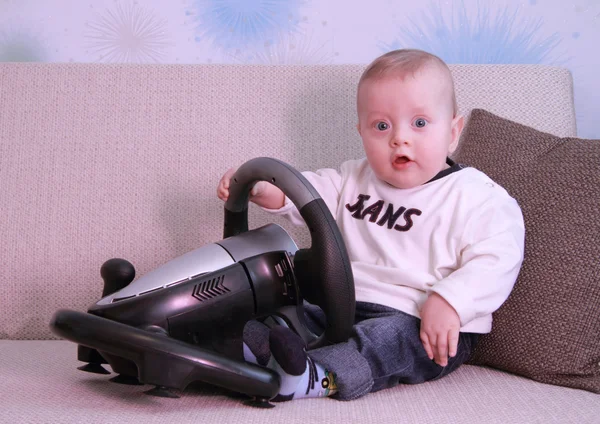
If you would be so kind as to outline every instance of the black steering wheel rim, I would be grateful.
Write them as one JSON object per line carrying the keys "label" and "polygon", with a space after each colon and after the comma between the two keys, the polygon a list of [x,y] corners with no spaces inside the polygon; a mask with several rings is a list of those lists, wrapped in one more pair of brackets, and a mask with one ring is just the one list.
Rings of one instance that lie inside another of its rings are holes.
{"label": "black steering wheel rim", "polygon": [[343,238],[335,221],[324,201],[305,177],[291,166],[277,159],[265,157],[259,157],[248,161],[241,166],[232,177],[229,190],[230,194],[225,204],[224,239],[248,231],[248,211],[250,192],[253,186],[259,181],[266,181],[278,187],[294,204],[305,221],[310,233],[311,246],[308,250],[308,264],[311,270],[319,270],[311,275],[319,281],[311,283],[320,287],[318,305],[324,310],[327,320],[327,325],[324,333],[308,347],[314,348],[327,344],[345,341],[349,338],[354,321],[355,305],[354,282],[350,262]]}

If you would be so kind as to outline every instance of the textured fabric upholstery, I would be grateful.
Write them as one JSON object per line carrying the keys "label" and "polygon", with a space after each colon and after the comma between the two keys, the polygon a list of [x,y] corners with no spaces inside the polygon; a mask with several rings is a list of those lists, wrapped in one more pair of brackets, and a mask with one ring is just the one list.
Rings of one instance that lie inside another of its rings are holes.
{"label": "textured fabric upholstery", "polygon": [[[100,265],[111,256],[131,260],[140,276],[175,256],[222,238],[223,203],[215,196],[218,179],[228,167],[240,164],[251,157],[270,156],[284,160],[300,170],[339,165],[343,160],[362,156],[361,142],[356,130],[355,86],[364,66],[129,65],[71,64],[4,64],[0,64],[0,233],[4,239],[0,247],[0,268],[0,338],[17,339],[53,338],[47,326],[52,313],[61,307],[84,310],[101,295]],[[453,65],[460,109],[465,114],[476,106],[561,136],[576,135],[570,72],[555,67]],[[273,220],[254,208],[251,213],[250,226],[257,227]],[[308,243],[307,232],[275,220],[290,230],[301,246]]]}
{"label": "textured fabric upholstery", "polygon": [[5,341],[0,341],[0,373],[2,377],[0,419],[1,423],[87,423],[96,424],[129,423],[235,423],[262,424],[266,423],[305,424],[310,422],[371,423],[459,423],[463,424],[498,423],[567,423],[588,424],[597,423],[600,412],[599,396],[588,392],[543,384],[502,372],[482,367],[465,365],[443,379],[418,385],[407,385],[371,394],[357,400],[346,402],[329,399],[305,399],[279,404],[273,409],[264,410],[248,407],[242,403],[245,398],[236,398],[216,388],[206,385],[195,385],[183,392],[173,392],[182,397],[178,399],[157,398],[142,394],[152,386],[125,386],[109,382],[114,374],[106,376],[81,372],[76,369],[76,346],[66,341]]}

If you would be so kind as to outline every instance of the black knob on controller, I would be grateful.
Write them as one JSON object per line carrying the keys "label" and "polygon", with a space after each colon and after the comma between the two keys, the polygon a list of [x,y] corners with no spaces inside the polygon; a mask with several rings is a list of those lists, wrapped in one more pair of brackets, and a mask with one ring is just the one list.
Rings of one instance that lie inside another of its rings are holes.
{"label": "black knob on controller", "polygon": [[104,281],[104,285],[102,297],[104,297],[116,292],[127,286],[135,277],[135,268],[129,261],[118,258],[108,259],[102,266],[100,271],[101,276]]}

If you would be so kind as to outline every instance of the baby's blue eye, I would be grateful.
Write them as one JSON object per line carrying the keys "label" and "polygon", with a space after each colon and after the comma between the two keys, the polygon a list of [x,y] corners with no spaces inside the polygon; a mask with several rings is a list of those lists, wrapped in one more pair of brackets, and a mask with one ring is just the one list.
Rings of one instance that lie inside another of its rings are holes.
{"label": "baby's blue eye", "polygon": [[419,118],[415,120],[414,125],[418,128],[422,128],[426,126],[427,125],[427,121],[426,120],[422,118]]}
{"label": "baby's blue eye", "polygon": [[389,127],[387,123],[383,122],[379,122],[378,124],[377,122],[377,129],[381,131],[385,131],[385,130],[389,129]]}

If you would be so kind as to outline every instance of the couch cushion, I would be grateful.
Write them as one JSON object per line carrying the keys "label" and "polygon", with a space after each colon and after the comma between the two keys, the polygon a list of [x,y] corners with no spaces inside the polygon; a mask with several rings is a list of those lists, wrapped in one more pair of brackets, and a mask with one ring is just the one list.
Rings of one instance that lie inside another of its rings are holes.
{"label": "couch cushion", "polygon": [[[109,258],[122,257],[133,263],[140,277],[172,258],[223,238],[223,205],[214,192],[224,170],[257,156],[273,156],[301,170],[340,166],[343,161],[364,155],[356,128],[356,84],[365,64],[321,66],[98,64],[66,63],[0,63],[0,265],[0,339],[54,338],[47,325],[58,308],[85,310],[101,296],[100,265]],[[514,120],[522,119],[541,130],[566,136],[575,134],[571,75],[567,69],[534,65],[452,65],[461,111],[465,113],[477,106]],[[285,226],[301,247],[309,245],[309,231],[292,225],[251,205],[250,226],[254,228],[272,221]]]}
{"label": "couch cushion", "polygon": [[266,410],[244,406],[242,398],[228,395],[224,391],[207,385],[193,384],[185,392],[177,392],[181,399],[158,398],[143,394],[153,386],[129,386],[112,383],[108,380],[116,375],[91,374],[77,371],[76,344],[65,341],[20,341],[0,340],[0,375],[2,379],[0,386],[0,423],[172,423],[183,424],[228,423],[261,424],[268,423],[303,424],[315,422],[366,423],[548,423],[552,422],[593,423],[600,414],[600,403],[597,395],[579,390],[542,384],[503,372],[483,367],[465,365],[441,380],[415,385],[404,385],[374,393],[350,402],[339,401],[332,399],[305,399],[277,404],[276,408]]}
{"label": "couch cushion", "polygon": [[560,138],[499,117],[484,110],[474,110],[461,140],[461,147],[453,159],[481,170],[507,189],[518,200],[523,212],[526,226],[525,257],[515,288],[506,302],[495,314],[492,332],[482,337],[470,363],[486,365],[529,377],[542,382],[584,389],[600,393],[600,241],[600,141],[571,138]]}

